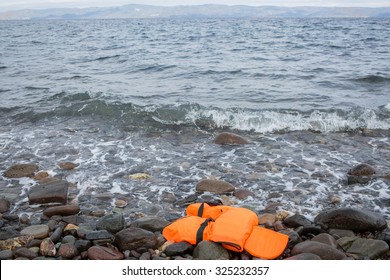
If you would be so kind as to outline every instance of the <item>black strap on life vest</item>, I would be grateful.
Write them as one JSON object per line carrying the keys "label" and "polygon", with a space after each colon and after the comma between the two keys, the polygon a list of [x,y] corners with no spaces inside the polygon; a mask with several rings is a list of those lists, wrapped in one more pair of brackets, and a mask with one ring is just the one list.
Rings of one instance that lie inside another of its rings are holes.
{"label": "black strap on life vest", "polygon": [[203,223],[202,223],[197,231],[196,236],[196,244],[197,244],[203,240],[203,233],[205,229],[210,221],[215,221],[211,218],[206,219]]}
{"label": "black strap on life vest", "polygon": [[202,202],[198,210],[197,216],[202,217],[204,209],[204,203],[205,205],[204,201],[203,204]]}

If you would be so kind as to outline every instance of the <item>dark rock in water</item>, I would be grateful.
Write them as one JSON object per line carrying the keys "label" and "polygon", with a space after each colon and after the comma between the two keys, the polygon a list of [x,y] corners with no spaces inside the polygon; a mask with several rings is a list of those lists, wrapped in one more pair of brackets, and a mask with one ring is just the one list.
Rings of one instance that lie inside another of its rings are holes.
{"label": "dark rock in water", "polygon": [[11,203],[7,199],[1,198],[0,201],[0,213],[4,213],[8,211],[10,208]]}
{"label": "dark rock in water", "polygon": [[69,184],[67,181],[59,180],[58,181],[48,182],[50,183],[41,184],[32,188],[28,196],[30,204],[41,204],[58,202],[59,203],[66,204],[68,195],[68,188]]}
{"label": "dark rock in water", "polygon": [[30,177],[34,176],[34,173],[38,170],[38,166],[35,164],[18,164],[11,167],[6,171],[4,172],[4,176],[8,178],[13,178]]}
{"label": "dark rock in water", "polygon": [[239,190],[235,190],[233,195],[237,198],[241,200],[244,200],[248,198],[249,197],[253,197],[257,196],[251,191],[246,189],[237,189]]}
{"label": "dark rock in water", "polygon": [[139,219],[138,219],[131,223],[130,226],[130,227],[141,228],[152,232],[161,231],[167,226],[171,223],[160,218],[154,217],[144,217]]}
{"label": "dark rock in water", "polygon": [[285,260],[321,260],[321,259],[318,255],[311,253],[301,253],[284,259]]}
{"label": "dark rock in water", "polygon": [[347,173],[348,175],[347,174],[348,185],[357,184],[365,184],[369,182],[372,178],[373,175],[376,174],[376,170],[371,166],[367,164],[363,163],[356,166],[350,169]]}
{"label": "dark rock in water", "polygon": [[218,194],[222,194],[232,192],[235,190],[235,187],[231,184],[227,182],[219,180],[205,179],[199,182],[196,187],[196,191],[199,192],[210,192]]}
{"label": "dark rock in water", "polygon": [[167,256],[182,255],[186,254],[187,253],[192,253],[193,249],[194,249],[192,245],[190,243],[186,242],[179,242],[167,246],[164,252]]}
{"label": "dark rock in water", "polygon": [[362,259],[369,259],[373,260],[381,257],[385,255],[389,250],[389,245],[385,241],[379,240],[360,238],[355,238],[350,240],[350,242],[343,242],[343,247],[346,252],[352,254],[356,255]]}
{"label": "dark rock in water", "polygon": [[62,216],[68,216],[77,214],[80,210],[80,207],[76,205],[63,205],[59,206],[56,206],[50,207],[44,210],[43,213],[45,216],[50,217],[57,215]]}
{"label": "dark rock in water", "polygon": [[364,164],[360,164],[350,169],[347,174],[349,175],[356,176],[371,176],[375,174],[376,174],[376,170],[371,166],[367,164],[363,163]]}
{"label": "dark rock in water", "polygon": [[340,208],[321,212],[320,214],[316,216],[314,222],[326,228],[341,229],[346,229],[351,230],[356,232],[371,231],[376,231],[385,229],[387,225],[386,219],[381,215],[367,210],[350,208]]}
{"label": "dark rock in water", "polygon": [[314,241],[305,241],[303,242],[298,244],[294,246],[291,252],[292,255],[295,255],[303,253],[311,253],[319,256],[321,259],[326,260],[338,260],[343,259],[347,256],[346,255],[340,251],[326,244]]}
{"label": "dark rock in water", "polygon": [[157,244],[157,239],[156,235],[149,231],[139,228],[131,227],[122,230],[115,235],[115,241],[120,251],[132,250],[136,250],[141,247],[155,249]]}
{"label": "dark rock in water", "polygon": [[348,185],[359,184],[365,184],[369,183],[372,179],[372,177],[364,176],[358,176],[348,175],[347,178],[347,183]]}
{"label": "dark rock in water", "polygon": [[23,247],[16,249],[14,252],[14,257],[17,258],[21,257],[29,259],[33,259],[39,256],[38,255],[36,252],[35,252],[25,247]]}
{"label": "dark rock in water", "polygon": [[99,230],[106,230],[111,233],[114,234],[125,228],[125,220],[123,215],[119,213],[114,213],[105,216],[99,219],[96,224],[96,229]]}
{"label": "dark rock in water", "polygon": [[120,260],[124,258],[124,255],[116,249],[110,248],[103,246],[93,246],[88,249],[88,258],[92,260]]}
{"label": "dark rock in water", "polygon": [[61,244],[61,245],[58,251],[58,255],[64,258],[65,259],[72,259],[78,255],[79,253],[77,249],[74,244],[66,243],[65,244]]}
{"label": "dark rock in water", "polygon": [[336,239],[331,235],[327,233],[322,233],[312,238],[311,241],[315,241],[323,243],[333,247],[334,248],[338,248],[338,245]]}
{"label": "dark rock in water", "polygon": [[227,132],[223,132],[218,135],[217,136],[214,141],[214,143],[222,145],[238,145],[249,144],[250,142],[244,138],[236,134]]}
{"label": "dark rock in water", "polygon": [[295,215],[285,218],[283,222],[287,227],[290,227],[295,228],[301,226],[308,226],[312,225],[312,222],[302,215],[298,214],[295,214]]}
{"label": "dark rock in water", "polygon": [[62,162],[58,164],[59,168],[65,170],[71,170],[77,167],[79,165],[71,162]]}
{"label": "dark rock in water", "polygon": [[204,260],[228,260],[229,258],[229,252],[219,244],[214,242],[208,241],[203,240],[196,246],[193,253],[193,257],[197,259]]}

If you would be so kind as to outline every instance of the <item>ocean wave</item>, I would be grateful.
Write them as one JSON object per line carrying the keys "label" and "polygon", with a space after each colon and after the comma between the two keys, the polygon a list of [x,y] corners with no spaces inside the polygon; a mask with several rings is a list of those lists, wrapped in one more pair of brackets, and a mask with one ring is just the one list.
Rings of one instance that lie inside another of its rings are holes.
{"label": "ocean wave", "polygon": [[207,107],[196,104],[154,105],[143,106],[131,103],[124,103],[117,101],[109,101],[101,94],[80,93],[72,95],[60,93],[49,98],[43,103],[33,108],[18,107],[13,110],[1,110],[18,122],[31,122],[51,120],[93,118],[126,126],[138,127],[140,129],[167,129],[174,126],[193,127],[204,130],[216,130],[225,129],[257,132],[258,133],[299,131],[340,132],[361,129],[390,129],[390,106],[386,105],[375,109],[370,109],[358,107],[347,110],[317,110],[305,111],[281,109],[267,110],[256,110],[241,108],[231,108]]}

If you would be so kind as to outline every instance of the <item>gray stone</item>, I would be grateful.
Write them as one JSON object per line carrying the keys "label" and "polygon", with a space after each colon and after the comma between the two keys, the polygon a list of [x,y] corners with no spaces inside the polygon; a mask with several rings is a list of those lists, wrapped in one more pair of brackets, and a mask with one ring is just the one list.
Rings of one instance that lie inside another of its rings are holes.
{"label": "gray stone", "polygon": [[14,255],[12,250],[4,250],[0,251],[0,260],[9,260],[13,259],[13,257]]}
{"label": "gray stone", "polygon": [[76,240],[76,238],[75,237],[71,235],[66,235],[68,236],[64,236],[61,241],[62,244],[75,244]]}
{"label": "gray stone", "polygon": [[125,228],[125,220],[123,215],[119,213],[114,213],[105,216],[99,219],[96,224],[96,229],[101,230],[106,230],[111,233],[114,234]]}
{"label": "gray stone", "polygon": [[39,204],[52,203],[56,202],[59,203],[66,204],[67,200],[69,183],[67,181],[60,180],[51,182],[41,184],[32,188],[28,196],[30,204]]}
{"label": "gray stone", "polygon": [[8,178],[13,178],[30,177],[34,176],[34,173],[38,170],[38,166],[35,164],[18,164],[11,167],[6,171],[4,172],[4,176]]}
{"label": "gray stone", "polygon": [[219,194],[229,193],[234,191],[235,187],[231,184],[227,182],[219,180],[205,179],[199,182],[196,186],[196,191],[199,192],[209,192]]}
{"label": "gray stone", "polygon": [[62,236],[63,230],[63,226],[58,226],[53,232],[50,236],[50,239],[55,243],[59,241],[60,241],[60,240]]}
{"label": "gray stone", "polygon": [[322,233],[312,238],[311,241],[315,241],[319,242],[332,246],[334,248],[338,248],[338,245],[336,239],[331,235],[327,233]]}
{"label": "gray stone", "polygon": [[390,244],[390,230],[389,228],[377,234],[376,239],[382,240],[386,242],[389,246]]}
{"label": "gray stone", "polygon": [[147,248],[155,249],[157,245],[157,239],[156,235],[149,231],[139,228],[130,227],[122,230],[115,235],[115,241],[120,251],[132,250],[136,250],[142,247]]}
{"label": "gray stone", "polygon": [[298,244],[294,246],[291,252],[292,255],[295,255],[303,253],[311,253],[317,255],[322,259],[327,260],[340,260],[346,257],[346,255],[340,251],[326,244],[314,241],[305,241],[303,242]]}
{"label": "gray stone", "polygon": [[49,227],[46,225],[31,225],[33,226],[29,226],[23,229],[21,232],[22,235],[26,235],[31,236],[38,239],[43,239],[47,237],[49,233]]}
{"label": "gray stone", "polygon": [[381,215],[367,210],[350,208],[340,208],[321,212],[315,219],[315,223],[320,225],[326,228],[341,229],[345,229],[354,231],[358,232],[369,231],[376,231],[385,229],[387,225],[386,219]]}
{"label": "gray stone", "polygon": [[308,226],[312,225],[312,222],[302,215],[298,214],[295,214],[291,216],[284,219],[283,223],[288,227],[297,228],[295,227],[304,226]]}
{"label": "gray stone", "polygon": [[138,219],[131,223],[130,226],[131,227],[141,228],[152,232],[159,232],[163,230],[164,228],[170,224],[171,223],[163,219],[155,217],[144,217],[139,219]]}
{"label": "gray stone", "polygon": [[197,259],[204,260],[228,260],[229,258],[229,252],[219,244],[209,241],[203,240],[196,246],[193,253],[193,257]]}
{"label": "gray stone", "polygon": [[368,239],[362,238],[354,238],[351,242],[347,243],[343,246],[347,253],[353,254],[358,256],[362,259],[373,259],[371,260],[377,259],[385,255],[389,250],[389,245],[385,242],[381,240]]}
{"label": "gray stone", "polygon": [[351,237],[355,236],[354,232],[350,230],[336,229],[330,229],[329,232],[336,240],[343,237]]}
{"label": "gray stone", "polygon": [[114,236],[112,234],[105,230],[100,230],[96,231],[93,231],[89,232],[85,235],[85,239],[89,240],[93,240],[106,239],[114,240]]}
{"label": "gray stone", "polygon": [[80,207],[77,205],[62,205],[60,206],[56,206],[50,207],[44,210],[43,213],[45,216],[50,217],[57,215],[61,216],[65,216],[74,215],[80,212]]}
{"label": "gray stone", "polygon": [[0,198],[0,213],[4,213],[8,211],[10,208],[11,203],[10,202],[9,200],[2,198]]}
{"label": "gray stone", "polygon": [[167,256],[182,255],[187,254],[185,253],[190,253],[192,252],[194,248],[193,247],[190,243],[186,242],[183,241],[183,242],[174,243],[167,246],[164,251]]}
{"label": "gray stone", "polygon": [[250,143],[248,140],[236,134],[228,132],[223,132],[216,136],[215,140],[214,138],[214,143],[222,145],[241,145]]}
{"label": "gray stone", "polygon": [[75,245],[75,246],[79,252],[83,252],[88,250],[91,246],[91,241],[89,240],[78,239],[80,240],[76,240]]}
{"label": "gray stone", "polygon": [[14,251],[14,254],[15,258],[22,258],[33,259],[39,256],[38,255],[38,254],[32,250],[29,249],[25,247],[20,247]]}
{"label": "gray stone", "polygon": [[284,259],[286,260],[321,260],[321,259],[318,255],[311,253],[302,253],[286,258]]}

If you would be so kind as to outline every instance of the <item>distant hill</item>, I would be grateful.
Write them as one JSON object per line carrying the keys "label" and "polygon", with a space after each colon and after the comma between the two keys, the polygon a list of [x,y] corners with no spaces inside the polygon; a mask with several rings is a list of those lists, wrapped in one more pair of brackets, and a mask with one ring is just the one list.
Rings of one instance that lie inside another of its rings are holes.
{"label": "distant hill", "polygon": [[251,6],[237,5],[233,6],[223,5],[213,5],[175,6],[173,7],[142,5],[131,4],[118,7],[93,8],[73,9],[69,8],[17,10],[0,13],[0,20],[23,20],[46,19],[102,19],[125,18],[248,18],[285,17],[341,17],[345,18],[354,17],[383,17],[390,18],[390,7],[379,8],[337,7],[288,7],[266,6]]}

